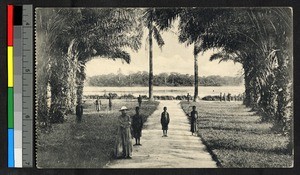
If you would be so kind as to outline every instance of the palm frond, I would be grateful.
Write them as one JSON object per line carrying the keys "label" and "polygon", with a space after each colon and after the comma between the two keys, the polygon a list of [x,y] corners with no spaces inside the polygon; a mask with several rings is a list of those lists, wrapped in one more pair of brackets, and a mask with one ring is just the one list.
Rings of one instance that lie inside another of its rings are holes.
{"label": "palm frond", "polygon": [[164,44],[165,44],[163,39],[160,33],[156,27],[157,26],[153,26],[153,36],[157,43],[160,48],[161,49]]}

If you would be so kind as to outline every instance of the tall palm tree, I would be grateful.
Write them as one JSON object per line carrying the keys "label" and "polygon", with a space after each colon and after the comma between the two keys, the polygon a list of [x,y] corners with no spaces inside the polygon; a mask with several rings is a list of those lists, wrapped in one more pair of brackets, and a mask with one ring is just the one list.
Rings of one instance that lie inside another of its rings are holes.
{"label": "tall palm tree", "polygon": [[143,16],[145,24],[149,32],[148,34],[149,48],[149,100],[152,101],[154,100],[153,95],[153,36],[156,41],[159,47],[162,48],[163,45],[165,44],[161,35],[157,27],[155,22],[158,17],[155,8],[150,8],[146,9]]}
{"label": "tall palm tree", "polygon": [[157,17],[155,20],[157,24],[161,30],[167,30],[171,27],[173,22],[177,19],[179,19],[179,41],[188,45],[194,45],[194,54],[193,52],[194,58],[194,101],[198,100],[198,84],[199,86],[198,79],[198,54],[202,51],[201,47],[202,37],[205,32],[206,27],[213,21],[220,16],[220,13],[222,13],[222,10],[215,9],[201,8],[175,8],[171,9],[161,9],[157,10]]}
{"label": "tall palm tree", "polygon": [[179,40],[181,43],[185,43],[188,45],[194,44],[194,75],[195,79],[194,86],[194,101],[197,101],[198,97],[198,76],[198,55],[199,53],[204,51],[201,46],[202,46],[203,35],[204,37],[206,33],[206,28],[217,18],[218,18],[223,11],[222,10],[205,8],[187,8],[182,10],[181,11],[179,15],[180,19],[179,28],[180,33],[179,36]]}

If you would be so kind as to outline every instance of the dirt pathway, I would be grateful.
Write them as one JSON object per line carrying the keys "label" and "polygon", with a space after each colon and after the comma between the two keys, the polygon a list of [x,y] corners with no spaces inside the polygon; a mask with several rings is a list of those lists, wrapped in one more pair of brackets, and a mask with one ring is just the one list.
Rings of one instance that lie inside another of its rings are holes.
{"label": "dirt pathway", "polygon": [[[125,159],[115,160],[107,164],[105,168],[216,168],[216,162],[213,161],[210,154],[206,150],[206,148],[201,141],[199,137],[192,136],[190,130],[189,132],[190,126],[188,120],[180,106],[179,101],[160,101],[160,103],[157,110],[150,116],[145,124],[142,134],[141,142],[142,146],[134,146],[133,149],[132,159]],[[160,116],[164,106],[168,106],[168,111],[170,115],[170,121],[168,133],[168,137],[162,137],[162,133],[160,121]]]}

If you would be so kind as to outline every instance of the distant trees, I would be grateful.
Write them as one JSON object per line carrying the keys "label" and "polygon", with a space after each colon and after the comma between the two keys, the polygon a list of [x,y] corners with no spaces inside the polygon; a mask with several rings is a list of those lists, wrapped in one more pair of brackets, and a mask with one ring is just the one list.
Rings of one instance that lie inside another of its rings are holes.
{"label": "distant trees", "polygon": [[[148,86],[148,72],[144,71],[145,72],[140,72],[132,73],[128,75],[121,74],[114,74],[100,75],[94,76],[89,78],[87,82],[89,86],[115,87],[132,86]],[[194,86],[194,75],[175,73],[174,72],[169,74],[165,73],[157,74],[159,75],[154,75],[153,80],[153,86]],[[200,80],[199,83],[200,86],[237,86],[241,85],[243,77],[230,77],[226,76],[224,77],[218,76],[209,76],[205,77],[199,77]]]}

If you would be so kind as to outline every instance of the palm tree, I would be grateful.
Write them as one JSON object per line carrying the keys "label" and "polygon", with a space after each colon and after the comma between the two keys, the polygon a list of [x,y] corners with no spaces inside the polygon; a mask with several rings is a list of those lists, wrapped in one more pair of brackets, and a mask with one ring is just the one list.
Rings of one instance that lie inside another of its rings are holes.
{"label": "palm tree", "polygon": [[179,28],[180,33],[179,36],[179,41],[188,45],[194,44],[194,75],[195,79],[194,84],[194,101],[197,101],[198,97],[198,63],[198,55],[199,53],[204,51],[201,46],[202,46],[203,35],[204,37],[206,33],[206,28],[217,18],[218,18],[223,11],[221,10],[216,9],[200,8],[192,8],[188,9],[182,9],[179,15],[180,19]]}
{"label": "palm tree", "polygon": [[289,88],[291,80],[290,72],[287,65],[290,64],[292,56],[291,38],[291,11],[287,8],[274,8],[270,9],[265,9],[231,10],[227,15],[222,17],[222,20],[216,22],[207,29],[208,36],[203,38],[203,49],[218,47],[224,49],[225,52],[234,52],[240,55],[240,61],[243,65],[245,73],[246,101],[246,105],[251,105],[254,109],[259,110],[262,115],[262,121],[270,121],[274,123],[274,127],[281,131],[288,130],[291,116],[288,105],[289,107],[291,97]]}
{"label": "palm tree", "polygon": [[198,70],[198,54],[202,51],[201,47],[202,37],[205,32],[206,27],[213,21],[220,16],[223,11],[218,9],[198,8],[175,8],[171,9],[156,9],[157,18],[155,18],[155,21],[158,26],[160,30],[167,30],[171,28],[173,23],[176,19],[180,19],[179,24],[179,42],[187,44],[185,45],[190,45],[194,44],[194,54],[193,52],[194,58],[194,102],[198,99]]}
{"label": "palm tree", "polygon": [[[85,63],[91,59],[99,56],[114,59],[120,58],[124,60],[128,63],[130,62],[130,55],[124,49],[129,48],[136,50],[140,48],[142,34],[140,30],[141,25],[140,20],[140,11],[132,9],[46,9],[47,14],[41,8],[37,15],[37,19],[40,19],[40,23],[37,27],[37,34],[45,33],[46,37],[39,41],[44,44],[51,52],[45,52],[48,54],[43,58],[51,58],[48,63],[50,71],[49,82],[51,89],[51,94],[50,119],[54,122],[62,122],[69,103],[68,98],[69,93],[77,88],[77,102],[81,103],[82,98],[83,86],[85,78]],[[70,83],[71,79],[76,81],[76,88],[74,83]],[[40,66],[43,60],[37,62]]]}
{"label": "palm tree", "polygon": [[[130,55],[122,49],[128,47],[134,50],[140,49],[142,33],[139,29],[141,26],[141,11],[133,9],[86,9],[82,11],[83,19],[82,23],[81,28],[77,28],[77,31],[86,31],[86,27],[87,28],[91,29],[85,33],[81,32],[77,33],[78,38],[83,38],[80,40],[78,40],[78,45],[73,49],[77,52],[79,64],[79,68],[76,73],[77,81],[76,80],[77,88],[77,102],[81,103],[82,97],[83,87],[85,79],[85,65],[88,61],[97,56],[105,57],[111,59],[115,60],[117,58],[123,59],[126,63],[130,63]],[[86,39],[79,36],[88,36]]]}
{"label": "palm tree", "polygon": [[152,101],[154,100],[153,95],[153,36],[159,46],[161,49],[164,44],[164,42],[160,33],[155,23],[157,17],[156,14],[156,9],[154,8],[147,8],[149,9],[145,10],[143,18],[146,26],[149,32],[148,34],[149,48],[149,100]]}
{"label": "palm tree", "polygon": [[[232,59],[242,64],[244,69],[245,85],[245,89],[246,97],[244,102],[248,106],[252,106],[255,110],[259,110],[263,116],[262,120],[270,121],[274,122],[274,128],[284,133],[288,132],[292,141],[292,136],[291,131],[293,118],[292,115],[292,70],[292,26],[291,9],[287,8],[273,8],[259,9],[255,8],[247,9],[222,9],[200,8],[194,8],[190,9],[183,9],[180,13],[175,15],[180,17],[179,29],[180,33],[179,40],[188,45],[194,44],[194,55],[195,59],[196,54],[195,50],[205,51],[212,48],[217,48],[221,49],[223,53],[219,53],[210,59],[220,58],[222,60],[228,60]],[[163,20],[163,28],[167,26],[170,18],[165,18],[169,20]],[[194,43],[201,41],[198,49],[195,48],[198,44]],[[279,66],[274,66],[276,61]],[[195,88],[195,96],[198,90]]]}

